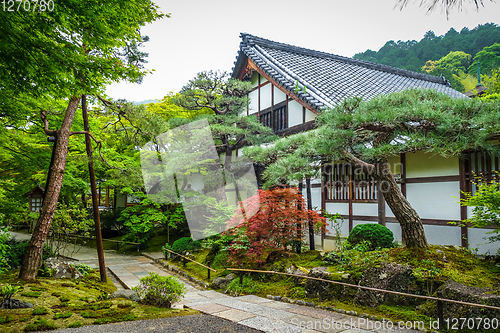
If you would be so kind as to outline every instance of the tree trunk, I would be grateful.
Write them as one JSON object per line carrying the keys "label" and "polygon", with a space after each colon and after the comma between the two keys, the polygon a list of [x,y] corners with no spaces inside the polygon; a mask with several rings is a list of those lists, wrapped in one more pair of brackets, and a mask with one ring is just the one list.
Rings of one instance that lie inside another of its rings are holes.
{"label": "tree trunk", "polygon": [[45,199],[41,208],[40,215],[30,240],[24,257],[19,276],[20,280],[34,280],[38,270],[42,256],[43,246],[49,231],[57,203],[63,180],[68,149],[69,137],[71,126],[81,97],[72,97],[69,102],[61,128],[57,136],[54,163],[51,170],[51,176],[46,185],[45,192]]}
{"label": "tree trunk", "polygon": [[403,195],[400,189],[394,179],[388,163],[384,162],[379,164],[379,169],[375,171],[374,175],[379,183],[381,191],[383,192],[385,200],[400,224],[404,240],[407,247],[411,247],[424,248],[428,246],[422,222],[418,214]]}

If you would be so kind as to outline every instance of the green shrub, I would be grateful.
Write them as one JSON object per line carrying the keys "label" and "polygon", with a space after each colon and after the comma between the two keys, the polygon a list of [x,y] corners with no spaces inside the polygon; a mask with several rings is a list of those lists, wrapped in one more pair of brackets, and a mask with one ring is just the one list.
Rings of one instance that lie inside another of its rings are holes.
{"label": "green shrub", "polygon": [[179,253],[184,253],[182,252],[197,250],[201,248],[201,243],[198,241],[193,241],[191,237],[184,237],[175,241],[172,246],[172,251]]}
{"label": "green shrub", "polygon": [[76,265],[72,264],[69,264],[77,270],[83,275],[85,276],[86,275],[93,270],[92,267],[86,264],[82,263]]}
{"label": "green shrub", "polygon": [[[5,255],[9,265],[12,268],[16,268],[20,266],[24,257],[29,241],[30,240],[24,240],[22,241],[12,238],[5,243],[10,246],[10,250]],[[51,249],[48,245],[44,244],[42,255],[42,259],[45,260],[50,257],[54,255],[53,251]]]}
{"label": "green shrub", "polygon": [[13,317],[11,316],[4,316],[0,317],[0,324],[4,324],[9,323],[13,321]]}
{"label": "green shrub", "polygon": [[369,242],[369,249],[374,250],[378,248],[389,248],[393,247],[394,241],[394,237],[392,231],[386,227],[379,224],[370,223],[368,224],[360,224],[352,229],[347,240],[351,246],[355,246],[358,244],[367,244],[365,241]]}
{"label": "green shrub", "polygon": [[223,268],[227,268],[230,264],[229,263],[229,259],[230,253],[227,251],[220,251],[215,257],[213,261],[212,267],[215,269]]}
{"label": "green shrub", "polygon": [[2,299],[2,303],[6,301],[10,300],[13,295],[20,290],[21,287],[17,286],[13,286],[9,284],[5,284],[0,290],[0,296]]}
{"label": "green shrub", "polygon": [[141,278],[139,285],[133,288],[141,299],[143,303],[159,307],[165,307],[170,308],[172,304],[180,300],[184,295],[187,289],[175,276],[161,276],[151,271],[148,276]]}

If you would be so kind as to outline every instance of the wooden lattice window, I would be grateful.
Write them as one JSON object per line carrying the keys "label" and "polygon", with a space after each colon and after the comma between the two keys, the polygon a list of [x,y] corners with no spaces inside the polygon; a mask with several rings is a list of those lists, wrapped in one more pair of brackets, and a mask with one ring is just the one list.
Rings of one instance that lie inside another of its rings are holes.
{"label": "wooden lattice window", "polygon": [[259,114],[259,121],[265,126],[269,127],[273,129],[274,133],[278,133],[288,128],[288,115],[286,103],[281,103],[277,105],[262,111]]}
{"label": "wooden lattice window", "polygon": [[43,198],[41,197],[33,197],[35,198],[31,198],[31,211],[35,212],[36,211],[40,210],[42,206],[43,202]]}
{"label": "wooden lattice window", "polygon": [[488,182],[494,179],[498,179],[498,172],[500,172],[500,158],[497,156],[492,156],[488,153],[479,151],[475,151],[468,154],[468,163],[466,163],[466,167],[465,174],[466,178],[469,182],[469,187],[468,191],[474,193],[476,189],[476,185],[473,182],[476,177]]}
{"label": "wooden lattice window", "polygon": [[345,164],[337,164],[325,167],[326,179],[326,202],[348,202],[352,196],[352,202],[377,202],[377,191],[375,179],[370,175],[358,169],[354,169],[351,165]]}

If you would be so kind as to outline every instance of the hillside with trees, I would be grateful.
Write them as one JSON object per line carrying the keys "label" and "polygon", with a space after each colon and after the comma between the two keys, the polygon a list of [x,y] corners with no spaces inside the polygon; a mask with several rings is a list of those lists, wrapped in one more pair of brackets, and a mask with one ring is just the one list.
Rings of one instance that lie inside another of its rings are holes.
{"label": "hillside with trees", "polygon": [[462,92],[468,91],[474,88],[477,83],[477,60],[481,65],[481,80],[490,93],[498,92],[499,86],[498,82],[499,77],[498,72],[500,65],[500,26],[493,23],[481,24],[471,30],[464,28],[459,32],[452,28],[444,35],[437,37],[433,31],[428,31],[420,41],[411,40],[405,41],[389,41],[377,51],[368,50],[354,55],[354,58],[393,66],[404,69],[431,74],[437,76],[443,75],[450,83],[453,88]]}

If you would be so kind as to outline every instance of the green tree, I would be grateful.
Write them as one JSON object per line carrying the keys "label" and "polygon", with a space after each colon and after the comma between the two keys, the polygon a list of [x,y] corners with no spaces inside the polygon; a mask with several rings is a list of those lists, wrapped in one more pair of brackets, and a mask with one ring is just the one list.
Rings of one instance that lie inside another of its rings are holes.
{"label": "green tree", "polygon": [[494,70],[500,68],[500,43],[496,43],[490,46],[485,47],[475,55],[473,61],[468,68],[468,72],[471,74],[477,73],[477,63],[479,60],[480,64],[481,72],[486,74],[490,74]]}
{"label": "green tree", "polygon": [[380,96],[364,102],[359,98],[347,99],[333,109],[324,111],[317,119],[318,126],[316,130],[300,134],[307,137],[302,144],[293,146],[291,138],[283,139],[289,143],[287,154],[268,167],[265,175],[278,183],[277,175],[284,169],[292,169],[296,159],[305,159],[314,164],[334,163],[341,160],[351,163],[354,167],[372,175],[379,183],[385,199],[401,226],[403,236],[408,247],[426,247],[427,243],[420,217],[403,195],[395,181],[388,161],[389,157],[420,150],[444,156],[458,155],[466,149],[480,147],[494,154],[500,155],[500,150],[494,140],[500,136],[500,115],[498,111],[500,101],[485,102],[472,99],[453,99],[446,95],[430,90],[409,90],[401,92]]}
{"label": "green tree", "polygon": [[[420,5],[427,9],[428,12],[431,12],[440,7],[445,10],[446,16],[449,17],[450,12],[455,9],[461,11],[463,7],[465,0],[420,0]],[[479,10],[480,6],[484,7],[484,3],[483,0],[469,0],[468,2],[474,4],[477,10]],[[398,0],[398,5],[401,10],[405,8],[410,0]]]}
{"label": "green tree", "polygon": [[[54,161],[51,176],[46,187],[46,195],[36,227],[28,247],[19,276],[24,280],[34,280],[41,257],[42,246],[46,238],[56,206],[64,176],[69,140],[72,125],[80,99],[82,94],[95,95],[101,93],[107,83],[123,80],[139,81],[146,71],[141,67],[145,54],[139,51],[138,47],[144,40],[139,32],[141,26],[162,17],[156,5],[149,0],[93,1],[84,2],[73,0],[55,5],[53,11],[33,12],[11,12],[1,11],[0,16],[0,54],[0,81],[2,85],[0,92],[0,113],[13,119],[25,118],[28,114],[25,105],[30,100],[36,98],[43,122],[45,135],[57,135]],[[49,129],[49,117],[44,103],[53,98],[67,100],[67,109],[58,116],[61,121],[58,131]]]}

